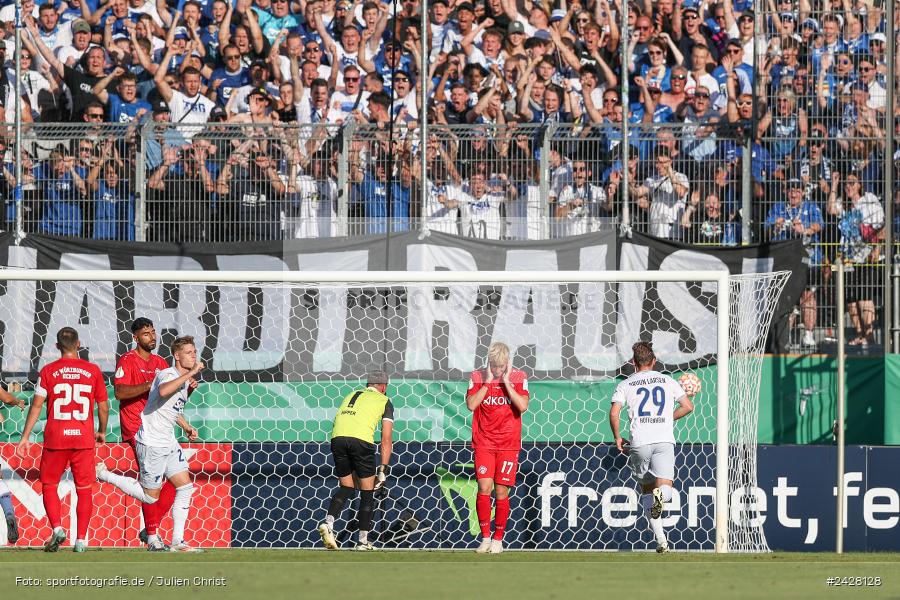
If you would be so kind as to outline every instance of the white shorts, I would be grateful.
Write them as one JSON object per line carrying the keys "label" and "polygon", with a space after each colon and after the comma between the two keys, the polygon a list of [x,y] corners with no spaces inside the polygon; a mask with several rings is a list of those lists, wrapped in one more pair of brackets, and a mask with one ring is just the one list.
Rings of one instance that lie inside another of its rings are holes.
{"label": "white shorts", "polygon": [[634,477],[642,484],[649,484],[654,483],[656,479],[666,479],[674,481],[675,471],[675,461],[674,444],[663,442],[631,448],[628,461]]}
{"label": "white shorts", "polygon": [[136,441],[135,451],[139,467],[139,482],[145,489],[159,489],[172,476],[189,470],[188,464],[183,454],[182,448],[178,444],[168,447],[151,447]]}

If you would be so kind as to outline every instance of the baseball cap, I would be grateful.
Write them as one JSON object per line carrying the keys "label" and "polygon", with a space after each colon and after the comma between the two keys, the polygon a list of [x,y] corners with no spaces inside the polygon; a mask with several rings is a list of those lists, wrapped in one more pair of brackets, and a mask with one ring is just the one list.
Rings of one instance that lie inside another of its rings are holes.
{"label": "baseball cap", "polygon": [[512,21],[509,25],[507,30],[507,34],[511,34],[518,33],[524,34],[525,32],[524,27],[522,23],[518,21]]}
{"label": "baseball cap", "polygon": [[804,19],[801,24],[801,28],[807,27],[812,29],[814,32],[818,33],[820,28],[818,21],[813,18],[809,17]]}
{"label": "baseball cap", "polygon": [[880,33],[871,34],[873,35],[869,36],[870,42],[874,41],[878,41],[884,44],[886,44],[886,37],[884,33]]}
{"label": "baseball cap", "polygon": [[433,6],[434,5],[438,4],[442,4],[446,6],[449,6],[447,0],[431,0],[430,4]]}
{"label": "baseball cap", "polygon": [[271,98],[264,88],[254,88],[248,93],[247,97],[248,101],[251,97],[257,96],[261,97],[267,101],[267,102],[271,102]]}
{"label": "baseball cap", "polygon": [[738,18],[740,19],[745,18],[755,19],[755,14],[753,10],[745,10],[740,14]]}
{"label": "baseball cap", "polygon": [[780,19],[783,20],[788,19],[796,22],[797,19],[793,12],[781,12],[779,15]]}
{"label": "baseball cap", "polygon": [[117,33],[112,36],[112,41],[115,42],[121,41],[129,39],[128,35],[124,33]]}
{"label": "baseball cap", "polygon": [[556,9],[552,11],[550,19],[551,22],[563,20],[568,12],[562,9]]}
{"label": "baseball cap", "polygon": [[697,7],[693,5],[687,5],[689,6],[685,6],[682,10],[682,15],[692,12],[699,15],[699,11]]}
{"label": "baseball cap", "polygon": [[739,48],[743,48],[743,44],[741,42],[738,38],[731,38],[727,41],[726,46],[733,46]]}
{"label": "baseball cap", "polygon": [[464,10],[469,12],[474,13],[474,6],[469,2],[463,2],[458,4],[456,8],[457,13]]}
{"label": "baseball cap", "polygon": [[216,106],[210,111],[209,119],[213,121],[220,120],[227,120],[227,114],[222,107]]}
{"label": "baseball cap", "polygon": [[541,29],[536,31],[533,37],[541,40],[548,41],[552,40],[550,33],[546,30]]}
{"label": "baseball cap", "polygon": [[91,27],[85,20],[81,19],[77,19],[73,21],[71,28],[73,33],[91,33]]}
{"label": "baseball cap", "polygon": [[170,109],[168,105],[164,100],[161,99],[154,102],[152,106],[152,110],[153,114],[157,114],[170,113]]}
{"label": "baseball cap", "polygon": [[176,27],[176,31],[174,39],[188,39],[188,32],[186,28],[182,26]]}
{"label": "baseball cap", "polygon": [[794,187],[802,187],[803,185],[802,181],[798,178],[796,177],[792,177],[788,180],[787,185],[789,188]]}

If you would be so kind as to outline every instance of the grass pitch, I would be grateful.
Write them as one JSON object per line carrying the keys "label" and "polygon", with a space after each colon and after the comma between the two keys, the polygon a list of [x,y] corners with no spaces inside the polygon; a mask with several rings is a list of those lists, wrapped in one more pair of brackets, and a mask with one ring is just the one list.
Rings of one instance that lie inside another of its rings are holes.
{"label": "grass pitch", "polygon": [[[718,555],[703,553],[672,553],[663,556],[647,553],[549,552],[509,552],[493,557],[458,551],[393,551],[362,553],[344,551],[220,549],[193,555],[150,554],[142,550],[96,549],[79,556],[65,548],[53,555],[34,549],[8,549],[0,551],[0,598],[17,599],[58,597],[99,599],[158,598],[177,597],[254,600],[318,598],[329,599],[456,599],[477,597],[521,599],[542,598],[572,599],[609,597],[718,599],[763,598],[818,599],[834,597],[900,598],[900,554],[850,554],[780,553],[761,555]],[[862,578],[839,585],[828,586],[828,578]]]}

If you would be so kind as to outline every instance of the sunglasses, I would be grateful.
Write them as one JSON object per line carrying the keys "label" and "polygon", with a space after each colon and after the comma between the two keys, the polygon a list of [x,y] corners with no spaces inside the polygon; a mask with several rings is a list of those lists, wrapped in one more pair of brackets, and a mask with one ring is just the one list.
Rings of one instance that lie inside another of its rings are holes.
{"label": "sunglasses", "polygon": [[103,113],[87,113],[86,116],[90,119],[101,119],[104,117]]}
{"label": "sunglasses", "polygon": [[752,101],[748,100],[744,100],[742,101],[738,101],[737,104],[739,106],[750,106],[752,105]]}
{"label": "sunglasses", "polygon": [[345,77],[344,80],[346,82],[357,82],[361,79],[358,77]]}
{"label": "sunglasses", "polygon": [[234,54],[230,55],[226,55],[224,56],[225,60],[237,60],[241,57],[240,56],[239,54]]}
{"label": "sunglasses", "polygon": [[695,93],[694,98],[697,100],[706,100],[710,99],[708,94],[703,94]]}
{"label": "sunglasses", "polygon": [[672,75],[671,78],[675,80],[686,80],[687,76],[688,75],[682,74],[678,75]]}
{"label": "sunglasses", "polygon": [[394,80],[396,82],[409,82],[409,79],[405,77],[395,77]]}
{"label": "sunglasses", "polygon": [[699,17],[696,15],[690,14],[692,15],[687,15],[683,17],[686,20],[697,20]]}
{"label": "sunglasses", "polygon": [[874,67],[862,66],[861,66],[857,69],[861,72],[869,72],[875,70]]}
{"label": "sunglasses", "polygon": [[739,19],[739,23],[751,23],[753,22],[753,18],[749,17],[742,17]]}

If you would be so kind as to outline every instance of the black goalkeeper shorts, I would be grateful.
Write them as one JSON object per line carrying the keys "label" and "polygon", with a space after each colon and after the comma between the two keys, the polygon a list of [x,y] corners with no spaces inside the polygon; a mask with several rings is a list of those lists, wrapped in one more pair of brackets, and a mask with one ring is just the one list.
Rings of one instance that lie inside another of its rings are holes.
{"label": "black goalkeeper shorts", "polygon": [[375,455],[375,445],[353,437],[346,437],[342,436],[331,439],[331,450],[335,466],[335,472],[338,477],[344,477],[354,473],[360,478],[365,478],[374,476],[376,472]]}

